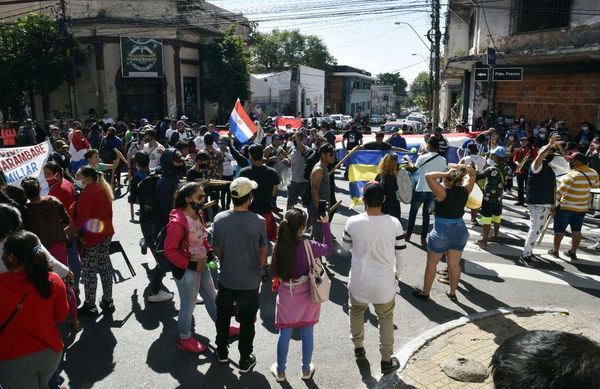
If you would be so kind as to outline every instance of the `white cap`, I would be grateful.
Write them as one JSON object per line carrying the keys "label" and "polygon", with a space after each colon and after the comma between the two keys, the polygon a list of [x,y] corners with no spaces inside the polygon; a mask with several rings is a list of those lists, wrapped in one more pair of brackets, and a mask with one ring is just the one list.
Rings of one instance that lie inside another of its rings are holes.
{"label": "white cap", "polygon": [[257,189],[258,185],[256,182],[249,179],[245,177],[238,177],[230,184],[230,188],[231,196],[235,198],[240,198],[245,196],[253,190]]}

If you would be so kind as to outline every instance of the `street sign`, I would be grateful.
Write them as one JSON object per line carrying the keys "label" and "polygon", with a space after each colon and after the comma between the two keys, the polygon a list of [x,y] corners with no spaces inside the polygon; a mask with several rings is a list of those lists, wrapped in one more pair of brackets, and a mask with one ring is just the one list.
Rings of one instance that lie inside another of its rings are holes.
{"label": "street sign", "polygon": [[523,68],[521,67],[510,68],[506,67],[507,68],[493,68],[492,73],[492,81],[522,81],[523,77]]}
{"label": "street sign", "polygon": [[487,48],[486,53],[486,64],[489,66],[495,66],[496,64],[496,50],[493,48]]}
{"label": "street sign", "polygon": [[488,81],[489,79],[489,68],[475,68],[475,74],[474,72],[475,77],[475,81]]}

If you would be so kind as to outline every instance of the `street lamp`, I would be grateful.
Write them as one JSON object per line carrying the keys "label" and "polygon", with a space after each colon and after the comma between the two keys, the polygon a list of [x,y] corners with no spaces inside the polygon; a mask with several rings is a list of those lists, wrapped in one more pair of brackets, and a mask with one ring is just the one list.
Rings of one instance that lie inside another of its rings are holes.
{"label": "street lamp", "polygon": [[429,59],[428,59],[422,55],[417,53],[413,53],[410,55],[414,56],[418,56],[422,58],[422,60],[428,64],[429,64]]}
{"label": "street lamp", "polygon": [[409,26],[419,39],[425,46],[428,50],[428,51],[432,51],[430,47],[423,39],[410,23],[399,21],[397,21],[393,24],[397,25],[401,25],[403,24]]}

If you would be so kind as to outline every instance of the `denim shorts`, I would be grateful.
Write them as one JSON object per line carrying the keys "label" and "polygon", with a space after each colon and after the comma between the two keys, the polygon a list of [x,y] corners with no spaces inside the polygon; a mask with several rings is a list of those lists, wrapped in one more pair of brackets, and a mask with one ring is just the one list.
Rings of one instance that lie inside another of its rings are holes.
{"label": "denim shorts", "polygon": [[432,231],[428,234],[427,245],[428,250],[437,253],[444,253],[448,250],[453,250],[462,251],[466,245],[469,237],[469,233],[463,221],[452,223],[441,222],[436,218]]}
{"label": "denim shorts", "polygon": [[579,212],[564,210],[557,208],[555,214],[553,231],[556,233],[563,234],[565,233],[567,226],[571,226],[571,232],[580,232],[583,224],[586,213],[584,212]]}

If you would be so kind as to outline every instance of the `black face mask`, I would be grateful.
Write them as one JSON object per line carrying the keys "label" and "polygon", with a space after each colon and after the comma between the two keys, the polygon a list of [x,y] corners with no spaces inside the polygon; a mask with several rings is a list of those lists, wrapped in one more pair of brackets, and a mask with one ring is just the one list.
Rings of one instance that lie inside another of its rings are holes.
{"label": "black face mask", "polygon": [[197,202],[192,202],[190,205],[193,210],[197,212],[200,212],[202,208],[202,204]]}

